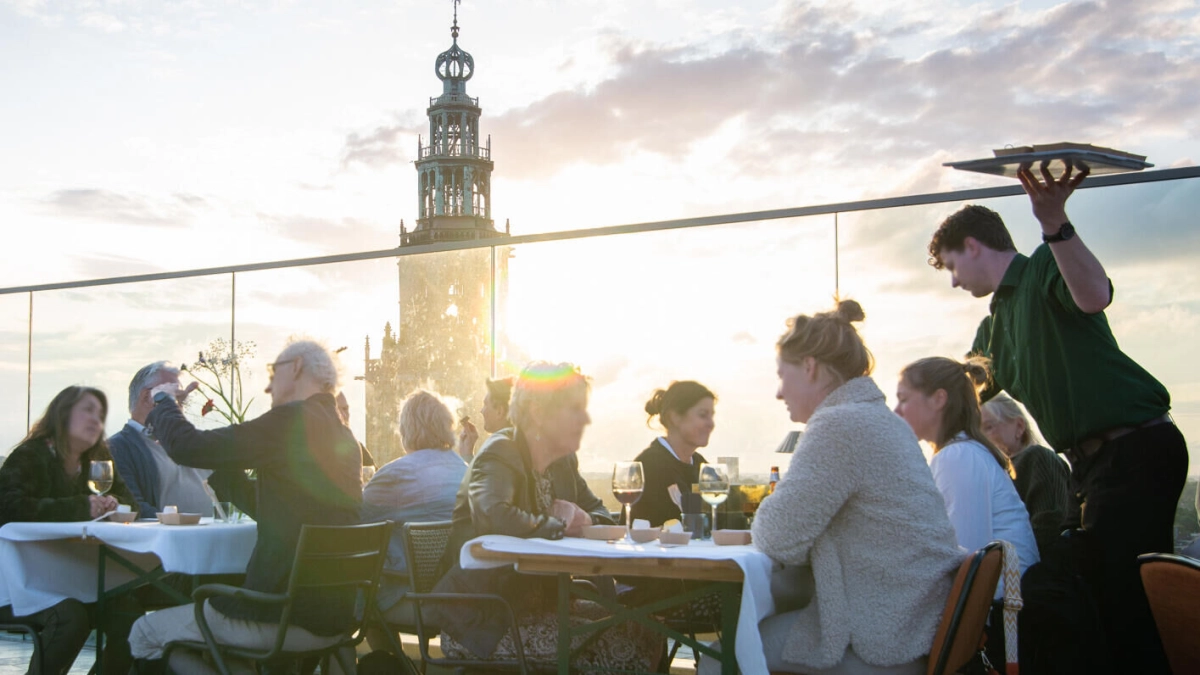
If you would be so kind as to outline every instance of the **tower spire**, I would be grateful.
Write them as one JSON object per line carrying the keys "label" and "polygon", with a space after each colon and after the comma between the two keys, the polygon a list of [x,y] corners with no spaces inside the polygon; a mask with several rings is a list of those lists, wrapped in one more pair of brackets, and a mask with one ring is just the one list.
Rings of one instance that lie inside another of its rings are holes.
{"label": "tower spire", "polygon": [[452,37],[455,43],[458,36],[459,30],[457,22],[457,10],[459,3],[460,5],[461,0],[453,0],[453,24],[451,30]]}

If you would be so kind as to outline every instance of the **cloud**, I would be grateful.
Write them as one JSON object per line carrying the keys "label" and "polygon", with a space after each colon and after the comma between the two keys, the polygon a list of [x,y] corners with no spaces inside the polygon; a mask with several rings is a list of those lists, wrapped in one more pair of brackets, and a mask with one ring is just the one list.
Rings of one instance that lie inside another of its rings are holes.
{"label": "cloud", "polygon": [[50,214],[91,221],[100,221],[110,224],[181,227],[188,225],[197,212],[207,209],[208,205],[205,199],[195,195],[180,193],[157,199],[99,189],[67,189],[55,191],[42,200],[42,205]]}
{"label": "cloud", "polygon": [[409,147],[415,146],[416,137],[423,128],[423,122],[417,119],[416,113],[398,114],[392,123],[380,125],[367,132],[347,134],[341,154],[341,168],[346,169],[356,164],[361,164],[374,169],[379,169],[395,164],[410,161],[412,157],[401,146],[402,141]]}
{"label": "cloud", "polygon": [[149,274],[167,271],[164,267],[146,260],[118,255],[88,255],[84,256],[75,256],[72,261],[72,267],[82,278],[87,279],[134,275]]}
{"label": "cloud", "polygon": [[286,215],[259,213],[257,217],[272,233],[297,241],[313,245],[323,254],[384,249],[398,246],[399,225],[390,233],[369,222],[354,218],[324,218],[307,216],[298,214]]}
{"label": "cloud", "polygon": [[[872,17],[797,1],[785,9],[777,31],[755,42],[735,31],[712,42],[733,45],[715,54],[698,48],[634,43],[615,36],[606,41],[615,74],[588,89],[558,91],[483,121],[485,132],[495,135],[506,178],[542,179],[571,164],[614,164],[641,150],[684,162],[689,149],[733,120],[744,120],[745,137],[729,157],[741,174],[769,177],[817,165],[843,170],[904,167],[935,156],[968,157],[1004,144],[1073,139],[1101,142],[1193,133],[1198,126],[1193,111],[1200,106],[1200,52],[1196,51],[1197,9],[1187,5],[1170,7],[1114,1],[1066,3],[1040,13],[1019,11],[1015,6],[967,17],[961,27],[922,18]],[[403,159],[395,144],[402,133],[414,134],[418,125],[407,121],[348,136],[342,162],[382,166]],[[912,36],[938,45],[925,54],[901,55],[890,48],[891,41]]]}

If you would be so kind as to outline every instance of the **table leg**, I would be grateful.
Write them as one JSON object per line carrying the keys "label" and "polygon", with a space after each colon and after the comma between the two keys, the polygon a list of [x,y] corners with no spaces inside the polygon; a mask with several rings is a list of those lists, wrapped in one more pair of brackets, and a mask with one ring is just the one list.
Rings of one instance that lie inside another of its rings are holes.
{"label": "table leg", "polygon": [[106,614],[106,595],[105,591],[107,547],[101,543],[99,547],[98,564],[98,582],[97,591],[95,640],[96,654],[95,662],[91,672],[97,674],[102,673],[104,645],[104,618]]}
{"label": "table leg", "polygon": [[721,584],[720,596],[721,600],[721,653],[722,675],[737,675],[738,671],[736,653],[737,626],[740,609],[740,600],[735,592],[733,584]]}
{"label": "table leg", "polygon": [[572,592],[572,580],[570,574],[560,574],[556,576],[558,582],[557,603],[558,625],[557,648],[558,675],[569,675],[570,670],[571,632],[570,612]]}

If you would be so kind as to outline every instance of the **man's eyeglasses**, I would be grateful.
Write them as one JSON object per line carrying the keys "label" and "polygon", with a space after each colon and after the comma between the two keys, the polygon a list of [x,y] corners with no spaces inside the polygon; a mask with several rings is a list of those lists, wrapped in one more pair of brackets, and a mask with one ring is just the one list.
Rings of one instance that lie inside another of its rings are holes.
{"label": "man's eyeglasses", "polygon": [[293,358],[272,363],[268,364],[267,367],[268,377],[273,378],[276,370],[278,367],[295,361],[300,357],[293,357]]}

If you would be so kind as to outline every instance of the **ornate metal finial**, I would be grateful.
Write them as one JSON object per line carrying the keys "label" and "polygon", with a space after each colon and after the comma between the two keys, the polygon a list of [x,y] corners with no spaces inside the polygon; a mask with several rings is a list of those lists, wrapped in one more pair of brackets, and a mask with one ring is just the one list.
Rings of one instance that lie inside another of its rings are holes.
{"label": "ornate metal finial", "polygon": [[457,22],[457,9],[461,0],[453,0],[454,14],[454,20],[451,30],[453,41],[451,48],[439,55],[435,63],[435,71],[440,79],[447,83],[445,93],[464,93],[464,84],[473,74],[474,64],[472,56],[457,45],[457,38],[459,34],[459,28]]}

